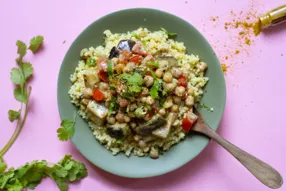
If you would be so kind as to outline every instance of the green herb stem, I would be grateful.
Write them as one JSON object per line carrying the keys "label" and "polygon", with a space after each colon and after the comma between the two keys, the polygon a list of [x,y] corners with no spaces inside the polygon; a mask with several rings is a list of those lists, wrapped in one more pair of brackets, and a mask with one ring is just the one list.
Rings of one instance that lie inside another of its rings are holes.
{"label": "green herb stem", "polygon": [[[18,137],[20,133],[21,132],[26,120],[28,111],[28,104],[30,96],[32,89],[33,88],[29,87],[28,90],[27,104],[25,104],[25,109],[23,118],[22,122],[20,119],[18,120],[16,128],[13,134],[8,142],[3,148],[0,152],[0,156],[3,156],[10,148],[14,143],[15,141]],[[22,111],[22,105],[24,104],[21,104],[20,115]]]}

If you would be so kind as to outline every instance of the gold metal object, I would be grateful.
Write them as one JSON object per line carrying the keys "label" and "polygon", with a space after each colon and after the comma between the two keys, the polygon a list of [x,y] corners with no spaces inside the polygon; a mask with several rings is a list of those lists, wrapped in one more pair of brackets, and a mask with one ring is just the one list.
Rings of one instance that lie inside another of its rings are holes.
{"label": "gold metal object", "polygon": [[267,28],[271,26],[274,26],[281,23],[286,21],[286,5],[284,5],[270,11],[263,15],[259,18],[261,23],[261,27],[262,29]]}

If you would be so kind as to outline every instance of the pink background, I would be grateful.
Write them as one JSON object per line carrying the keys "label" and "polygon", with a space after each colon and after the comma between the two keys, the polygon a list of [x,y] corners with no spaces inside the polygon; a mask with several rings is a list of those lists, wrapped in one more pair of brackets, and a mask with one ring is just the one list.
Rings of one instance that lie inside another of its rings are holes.
{"label": "pink background", "polygon": [[[56,95],[57,87],[57,77],[61,62],[69,46],[79,33],[90,23],[104,15],[117,10],[135,7],[147,7],[159,9],[172,13],[192,23],[212,44],[220,58],[224,57],[234,51],[236,44],[232,36],[238,32],[226,32],[224,28],[224,22],[232,20],[231,9],[235,12],[246,11],[252,8],[261,13],[284,3],[286,0],[262,0],[258,1],[216,0],[132,0],[121,1],[109,0],[100,1],[88,0],[81,1],[71,0],[60,1],[50,0],[43,1],[33,0],[0,0],[0,17],[1,31],[0,35],[1,71],[0,79],[2,83],[0,105],[0,118],[1,122],[0,147],[4,146],[16,126],[8,121],[7,113],[8,109],[18,109],[20,104],[13,99],[13,86],[9,79],[10,69],[15,65],[16,51],[15,41],[19,39],[28,43],[31,37],[40,34],[45,37],[45,44],[43,50],[36,56],[29,54],[26,59],[32,62],[35,70],[35,74],[31,83],[33,87],[31,109],[25,126],[20,136],[9,152],[4,156],[9,166],[18,166],[35,159],[45,159],[52,162],[56,162],[65,154],[70,153],[77,159],[85,163],[89,170],[89,176],[79,183],[70,186],[70,190],[90,191],[95,190],[180,190],[255,191],[263,191],[270,190],[261,184],[231,156],[219,146],[212,142],[203,153],[183,167],[173,172],[159,177],[143,179],[128,179],[112,175],[103,171],[89,163],[75,148],[70,142],[63,143],[58,141],[56,130],[59,126],[60,120],[58,112]],[[286,101],[286,90],[285,86],[286,76],[286,29],[284,25],[266,32],[256,38],[252,38],[255,42],[239,54],[224,62],[231,65],[225,77],[227,85],[227,101],[224,115],[218,132],[227,139],[242,148],[272,165],[281,172],[282,176],[286,177],[286,156],[285,152],[286,142],[286,119],[285,115]],[[42,184],[35,190],[39,191],[49,191],[57,190],[56,185],[50,180],[44,180]],[[216,22],[211,21],[210,16],[219,16]],[[279,190],[286,190],[285,186]]]}

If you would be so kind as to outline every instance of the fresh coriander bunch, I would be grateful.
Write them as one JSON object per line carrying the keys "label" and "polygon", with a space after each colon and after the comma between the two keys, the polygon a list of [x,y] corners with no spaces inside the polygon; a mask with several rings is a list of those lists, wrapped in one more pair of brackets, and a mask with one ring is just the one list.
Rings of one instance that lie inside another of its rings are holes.
{"label": "fresh coriander bunch", "polygon": [[88,174],[87,170],[84,164],[74,160],[71,155],[65,155],[64,158],[55,164],[49,163],[45,160],[39,161],[34,161],[30,163],[26,163],[25,165],[20,167],[16,169],[10,168],[7,172],[0,174],[0,190],[17,191],[21,191],[24,189],[34,189],[40,183],[42,179],[48,177],[55,181],[60,191],[68,191],[68,184],[85,178]]}
{"label": "fresh coriander bunch", "polygon": [[28,86],[28,79],[32,76],[33,72],[33,65],[29,62],[23,62],[23,59],[26,54],[28,49],[34,53],[38,51],[43,42],[44,38],[41,36],[36,36],[30,40],[30,44],[29,47],[23,42],[19,40],[15,43],[18,48],[17,52],[20,56],[16,59],[17,67],[12,68],[10,75],[11,81],[15,84],[14,95],[15,99],[21,103],[20,110],[9,110],[8,113],[9,119],[11,122],[18,121],[14,132],[7,144],[0,150],[0,173],[6,170],[7,165],[4,163],[3,156],[9,149],[13,144],[19,135],[24,125],[27,115],[28,111],[28,107],[30,96],[32,90],[32,86]]}

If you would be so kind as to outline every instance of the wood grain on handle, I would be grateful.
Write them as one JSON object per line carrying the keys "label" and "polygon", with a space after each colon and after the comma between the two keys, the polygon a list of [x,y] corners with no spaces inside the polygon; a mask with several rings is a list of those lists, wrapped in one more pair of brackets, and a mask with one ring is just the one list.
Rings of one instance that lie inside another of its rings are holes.
{"label": "wood grain on handle", "polygon": [[279,172],[269,165],[257,158],[246,152],[234,145],[229,142],[220,136],[207,125],[203,120],[199,113],[199,117],[197,123],[194,127],[193,131],[199,132],[206,135],[211,138],[223,147],[231,154],[244,166],[261,182],[265,185],[269,187],[274,189],[279,188],[281,187],[283,183],[283,179]]}

